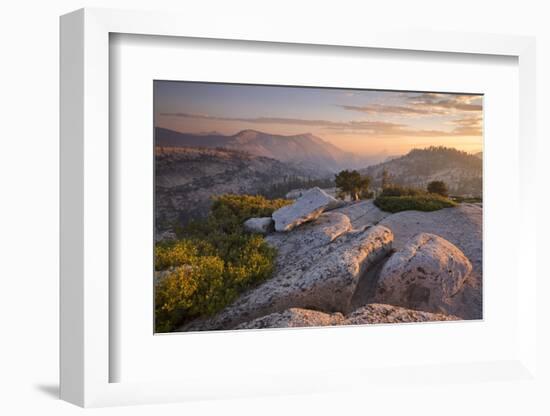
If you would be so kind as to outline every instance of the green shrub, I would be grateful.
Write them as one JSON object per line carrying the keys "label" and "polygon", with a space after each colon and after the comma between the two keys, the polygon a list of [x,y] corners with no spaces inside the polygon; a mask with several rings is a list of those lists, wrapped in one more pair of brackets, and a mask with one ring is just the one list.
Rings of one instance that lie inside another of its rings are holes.
{"label": "green shrub", "polygon": [[209,243],[207,241],[195,239],[186,239],[164,243],[158,243],[155,247],[155,270],[164,270],[166,269],[189,264],[199,256],[211,256],[216,254],[215,248]]}
{"label": "green shrub", "polygon": [[411,196],[380,196],[375,199],[374,204],[383,211],[394,213],[407,210],[428,211],[433,211],[445,208],[456,206],[456,203],[449,199],[436,194],[421,194],[423,195]]}
{"label": "green shrub", "polygon": [[256,195],[243,195],[227,194],[215,198],[214,203],[211,209],[211,215],[221,220],[232,217],[241,224],[247,219],[254,217],[261,217],[270,216],[276,210],[293,202],[289,200],[279,199],[270,200],[262,196]]}
{"label": "green shrub", "polygon": [[427,184],[427,190],[429,193],[438,194],[447,198],[449,194],[447,186],[444,181],[433,181]]}
{"label": "green shrub", "polygon": [[218,257],[204,257],[190,258],[192,264],[180,266],[174,269],[161,279],[155,290],[155,326],[157,332],[166,332],[172,330],[176,325],[187,317],[206,315],[214,312],[217,305],[221,303],[219,298],[224,282],[224,262]]}
{"label": "green shrub", "polygon": [[449,198],[458,203],[482,203],[482,198],[478,197],[472,197],[454,196],[450,196]]}
{"label": "green shrub", "polygon": [[389,185],[384,187],[379,196],[386,197],[390,197],[411,196],[417,196],[426,194],[426,192],[420,189],[395,185]]}
{"label": "green shrub", "polygon": [[194,318],[214,314],[236,299],[238,295],[248,288],[268,278],[272,273],[276,254],[276,250],[269,246],[261,235],[245,233],[242,223],[249,218],[259,216],[269,216],[276,209],[289,203],[285,200],[269,200],[260,196],[238,195],[224,195],[216,198],[207,219],[193,222],[178,231],[179,240],[169,243],[159,243],[155,248],[155,270],[167,270],[166,274],[161,278],[155,290],[155,326],[157,332],[167,332]]}

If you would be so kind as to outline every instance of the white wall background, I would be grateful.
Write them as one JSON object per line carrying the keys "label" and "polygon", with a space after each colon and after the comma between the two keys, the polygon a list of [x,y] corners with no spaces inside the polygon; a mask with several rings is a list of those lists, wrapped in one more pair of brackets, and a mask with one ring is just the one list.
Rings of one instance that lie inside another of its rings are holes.
{"label": "white wall background", "polygon": [[[58,63],[58,16],[81,7],[108,7],[142,9],[178,10],[194,14],[207,25],[219,19],[233,19],[238,25],[257,24],[263,19],[280,21],[282,31],[287,24],[300,24],[305,31],[311,22],[324,23],[329,33],[347,25],[365,26],[386,21],[390,25],[448,30],[536,35],[538,44],[538,74],[539,190],[549,186],[541,178],[549,179],[550,131],[546,120],[550,113],[550,24],[546,1],[493,1],[465,0],[449,2],[439,0],[363,1],[295,1],[280,0],[273,2],[234,0],[228,1],[108,0],[69,1],[5,0],[0,9],[0,37],[2,57],[0,64],[0,175],[2,198],[0,205],[0,279],[1,336],[0,347],[0,413],[6,415],[29,414],[76,414],[83,410],[56,399],[58,378]],[[155,412],[166,414],[357,414],[484,414],[548,414],[550,405],[541,398],[543,393],[526,386],[487,383],[481,386],[435,386],[429,391],[412,390],[396,396],[389,387],[386,396],[371,398],[367,390],[362,396],[344,394],[241,400],[93,410],[100,415],[148,414]],[[544,349],[538,357],[548,373],[549,331],[540,332]],[[542,196],[539,211],[539,235],[549,231]],[[538,249],[541,269],[546,256],[547,241],[539,237]],[[548,318],[548,307],[539,301],[540,319]],[[540,294],[548,293],[549,284],[545,282],[537,288]]]}

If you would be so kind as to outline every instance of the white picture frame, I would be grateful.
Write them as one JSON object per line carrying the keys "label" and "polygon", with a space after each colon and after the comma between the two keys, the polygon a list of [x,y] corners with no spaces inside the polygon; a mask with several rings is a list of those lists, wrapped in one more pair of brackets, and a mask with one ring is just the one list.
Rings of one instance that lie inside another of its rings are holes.
{"label": "white picture frame", "polygon": [[[138,383],[110,382],[109,364],[116,359],[109,347],[110,269],[109,249],[110,199],[109,115],[109,35],[115,33],[314,45],[331,45],[337,47],[376,48],[445,53],[500,55],[516,57],[519,63],[520,212],[526,214],[533,197],[531,178],[535,168],[536,111],[535,40],[529,37],[459,33],[398,32],[374,29],[332,34],[315,27],[305,33],[297,27],[286,27],[283,31],[276,24],[244,29],[236,28],[231,22],[211,28],[196,20],[176,14],[95,9],[83,9],[61,17],[61,336],[61,398],[84,407],[190,400],[200,398],[252,396],[266,394],[299,393],[331,391],[350,387],[340,381],[352,371],[354,383],[367,385],[397,377],[407,379],[407,369],[334,370],[324,382],[319,382],[315,374],[277,374],[261,380],[240,381],[228,386],[222,376],[218,382],[206,379]],[[520,324],[517,354],[506,360],[465,363],[442,363],[438,366],[418,364],[413,379],[424,380],[451,376],[465,381],[480,382],[473,374],[482,372],[485,378],[515,380],[536,380],[536,312],[535,291],[537,274],[529,241],[536,241],[536,217],[531,214],[520,217],[518,256],[523,273],[517,299],[517,319]]]}

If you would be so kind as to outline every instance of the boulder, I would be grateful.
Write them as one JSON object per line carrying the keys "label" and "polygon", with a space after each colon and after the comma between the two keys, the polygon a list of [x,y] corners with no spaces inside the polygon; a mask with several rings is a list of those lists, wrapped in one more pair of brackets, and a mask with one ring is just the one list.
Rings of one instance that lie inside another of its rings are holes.
{"label": "boulder", "polygon": [[253,233],[257,233],[266,235],[273,230],[273,221],[271,217],[261,217],[259,218],[250,218],[244,222],[244,227],[246,231]]}
{"label": "boulder", "polygon": [[325,211],[339,207],[343,202],[335,199],[318,187],[314,187],[303,193],[293,204],[287,205],[273,212],[272,217],[275,223],[275,231],[289,231],[298,226],[306,222],[311,221],[317,218]]}
{"label": "boulder", "polygon": [[331,314],[318,311],[299,308],[291,308],[282,312],[273,313],[239,325],[233,329],[252,329],[277,328],[313,327],[339,325],[344,321],[344,316],[340,313],[335,313]]}
{"label": "boulder", "polygon": [[327,313],[319,311],[301,308],[291,308],[281,312],[272,313],[238,325],[233,329],[255,329],[278,328],[319,327],[325,326],[348,325],[384,324],[439,321],[452,321],[462,319],[457,316],[418,311],[396,306],[384,304],[369,304],[359,308],[346,316],[339,312],[333,313]]}
{"label": "boulder", "polygon": [[420,322],[437,321],[447,321],[458,320],[462,319],[456,316],[413,310],[397,306],[382,304],[368,304],[356,310],[347,316],[341,324],[348,325],[381,324],[394,323]]}
{"label": "boulder", "polygon": [[[367,227],[361,230],[343,231],[349,227],[349,219],[342,214],[327,213],[322,218],[297,230],[291,231],[286,239],[272,239],[276,234],[268,235],[267,242],[279,248],[275,271],[273,277],[242,295],[232,304],[210,319],[195,322],[179,330],[194,330],[231,329],[240,324],[262,316],[296,307],[319,310],[327,312],[347,312],[350,308],[350,302],[361,276],[391,251],[393,236],[388,228],[380,226]],[[310,236],[305,238],[301,235],[306,234]],[[313,235],[324,236],[312,238]]]}
{"label": "boulder", "polygon": [[406,243],[403,248],[392,255],[382,268],[379,277],[374,297],[375,302],[402,306],[422,311],[449,313],[453,308],[453,298],[462,288],[467,277],[472,270],[472,265],[466,256],[454,245],[448,241],[434,234],[420,233],[415,236]]}
{"label": "boulder", "polygon": [[[382,220],[378,225],[383,225],[391,229],[394,235],[393,249],[399,250],[405,246],[412,237],[422,232],[435,234],[447,240],[460,249],[472,264],[473,269],[467,278],[463,289],[452,298],[452,302],[449,306],[449,313],[459,316],[465,319],[481,319],[483,308],[482,283],[483,262],[482,231],[483,215],[482,208],[475,204],[462,203],[455,207],[431,212],[405,211],[390,215]],[[354,225],[353,216],[349,217]]]}

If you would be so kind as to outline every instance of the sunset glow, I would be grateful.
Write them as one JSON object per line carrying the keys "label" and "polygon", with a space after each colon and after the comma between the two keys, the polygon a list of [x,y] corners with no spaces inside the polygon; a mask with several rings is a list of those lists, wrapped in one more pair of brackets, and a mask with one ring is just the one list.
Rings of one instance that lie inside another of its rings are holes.
{"label": "sunset glow", "polygon": [[401,155],[412,149],[438,145],[451,147],[471,153],[482,151],[483,136],[482,132],[483,116],[481,95],[315,88],[161,81],[155,81],[155,126],[187,133],[217,132],[226,135],[232,135],[242,130],[252,129],[275,134],[288,135],[311,133],[335,145],[343,150],[362,155]]}

